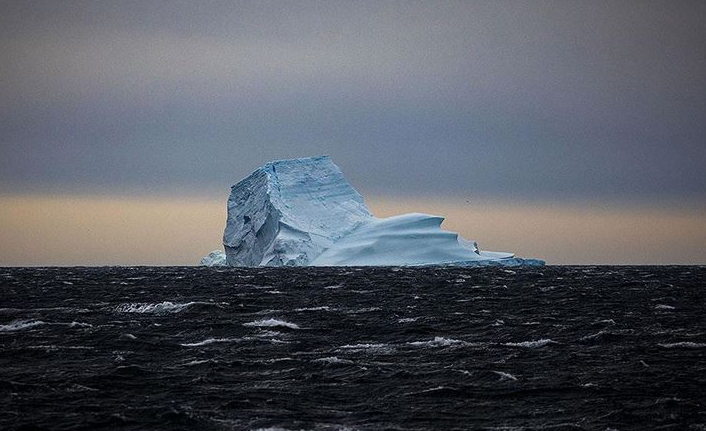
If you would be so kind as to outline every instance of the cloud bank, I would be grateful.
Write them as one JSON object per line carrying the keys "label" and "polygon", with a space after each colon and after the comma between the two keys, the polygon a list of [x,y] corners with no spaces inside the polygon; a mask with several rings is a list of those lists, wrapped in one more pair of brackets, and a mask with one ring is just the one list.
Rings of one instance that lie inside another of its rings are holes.
{"label": "cloud bank", "polygon": [[381,2],[127,2],[34,1],[0,5],[0,185],[3,192],[66,192],[177,193],[185,189],[219,193],[267,160],[329,153],[363,193],[406,195],[498,196],[503,198],[676,200],[683,203],[706,199],[706,50],[706,3],[689,1]]}

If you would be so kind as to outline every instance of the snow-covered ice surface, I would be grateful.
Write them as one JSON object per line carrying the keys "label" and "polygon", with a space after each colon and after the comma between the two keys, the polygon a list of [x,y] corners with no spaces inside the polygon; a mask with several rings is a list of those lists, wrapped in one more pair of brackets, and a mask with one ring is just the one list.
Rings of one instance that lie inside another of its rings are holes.
{"label": "snow-covered ice surface", "polygon": [[255,170],[251,175],[232,187],[228,203],[228,216],[223,238],[225,260],[214,251],[202,260],[201,265],[258,266],[401,266],[426,265],[544,265],[544,261],[516,258],[513,253],[480,251],[476,242],[461,238],[458,234],[441,229],[443,217],[417,213],[406,214],[385,218],[375,218],[365,204],[362,197],[347,181],[340,170],[328,156],[273,161]]}

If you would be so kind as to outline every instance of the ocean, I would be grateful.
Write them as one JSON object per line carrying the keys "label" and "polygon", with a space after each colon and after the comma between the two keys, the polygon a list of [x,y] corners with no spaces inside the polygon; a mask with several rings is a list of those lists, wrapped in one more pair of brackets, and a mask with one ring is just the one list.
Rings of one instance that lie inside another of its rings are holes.
{"label": "ocean", "polygon": [[706,430],[706,267],[547,266],[507,268],[227,268],[181,267],[0,268],[0,430],[647,430]]}

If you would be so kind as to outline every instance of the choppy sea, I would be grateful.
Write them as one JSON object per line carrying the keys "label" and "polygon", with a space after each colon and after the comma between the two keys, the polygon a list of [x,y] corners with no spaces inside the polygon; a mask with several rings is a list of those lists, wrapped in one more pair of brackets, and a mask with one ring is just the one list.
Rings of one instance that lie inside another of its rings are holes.
{"label": "choppy sea", "polygon": [[31,430],[556,430],[706,430],[706,267],[546,267],[530,268],[267,268],[245,269],[184,267],[0,268],[0,429]]}

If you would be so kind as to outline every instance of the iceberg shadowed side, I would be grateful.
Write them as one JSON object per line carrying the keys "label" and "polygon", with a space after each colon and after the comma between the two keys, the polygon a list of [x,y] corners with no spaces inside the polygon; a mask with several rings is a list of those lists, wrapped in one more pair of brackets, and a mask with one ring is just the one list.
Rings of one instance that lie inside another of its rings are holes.
{"label": "iceberg shadowed side", "polygon": [[328,156],[273,161],[255,170],[251,175],[232,187],[228,203],[228,216],[223,238],[227,266],[386,266],[423,265],[542,265],[542,261],[517,259],[512,253],[480,251],[475,242],[462,239],[457,233],[441,230],[442,217],[418,213],[408,214],[381,219],[374,217],[364,203],[362,196],[348,183],[341,171]]}

